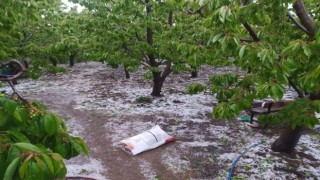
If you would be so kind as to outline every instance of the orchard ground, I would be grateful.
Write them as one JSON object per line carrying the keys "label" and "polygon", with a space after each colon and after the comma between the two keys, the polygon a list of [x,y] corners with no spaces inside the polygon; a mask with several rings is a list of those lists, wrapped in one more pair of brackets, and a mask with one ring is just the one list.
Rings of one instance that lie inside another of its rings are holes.
{"label": "orchard ground", "polygon": [[[281,127],[271,127],[254,129],[237,120],[229,120],[211,119],[212,106],[216,101],[214,96],[209,93],[203,93],[191,96],[186,93],[187,86],[193,82],[207,83],[209,75],[218,73],[237,72],[235,68],[226,67],[222,68],[205,67],[199,68],[199,78],[190,78],[189,73],[172,74],[165,81],[163,91],[164,97],[154,98],[150,96],[152,81],[144,79],[142,75],[145,72],[141,69],[131,75],[131,79],[126,79],[122,69],[112,69],[100,63],[94,62],[76,64],[67,74],[47,75],[35,81],[27,79],[20,80],[16,87],[22,95],[28,99],[42,102],[51,110],[59,114],[65,119],[72,134],[84,138],[91,152],[89,157],[80,156],[66,162],[68,170],[68,176],[83,176],[95,178],[101,180],[109,179],[113,180],[126,179],[134,180],[153,179],[173,180],[178,179],[226,179],[232,163],[242,151],[254,144],[264,141],[263,143],[253,148],[241,158],[235,169],[234,177],[246,179],[320,179],[320,133],[315,132],[302,136],[295,152],[291,154],[277,153],[272,152],[270,148],[271,143],[278,137]],[[169,134],[178,139],[174,142],[135,156],[130,156],[117,147],[117,143],[121,140],[140,133],[158,124]],[[147,96],[151,98],[152,102],[138,102],[138,98]],[[3,88],[9,91],[8,86]]]}

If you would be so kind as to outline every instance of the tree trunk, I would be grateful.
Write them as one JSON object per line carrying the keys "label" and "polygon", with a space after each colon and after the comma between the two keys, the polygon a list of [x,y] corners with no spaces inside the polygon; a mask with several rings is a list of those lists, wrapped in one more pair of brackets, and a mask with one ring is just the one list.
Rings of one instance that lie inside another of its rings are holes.
{"label": "tree trunk", "polygon": [[275,152],[284,152],[288,153],[293,152],[302,134],[302,129],[301,127],[297,127],[294,129],[293,129],[289,126],[287,127],[286,127],[280,135],[281,136],[277,139],[275,141],[272,145],[271,149]]}
{"label": "tree trunk", "polygon": [[196,78],[198,76],[197,71],[198,70],[195,70],[191,72],[191,76],[192,78]]}
{"label": "tree trunk", "polygon": [[126,79],[129,79],[130,78],[130,74],[129,71],[128,71],[126,66],[124,66],[125,76],[126,74]]}
{"label": "tree trunk", "polygon": [[198,76],[197,69],[196,68],[191,66],[192,70],[191,75],[192,78],[196,78]]}
{"label": "tree trunk", "polygon": [[74,65],[74,60],[76,55],[75,54],[71,54],[69,57],[69,61],[70,67],[73,67]]}
{"label": "tree trunk", "polygon": [[320,100],[320,92],[316,92],[318,93],[311,93],[309,97],[310,100]]}
{"label": "tree trunk", "polygon": [[57,62],[56,58],[51,57],[49,58],[53,66],[57,67]]}
{"label": "tree trunk", "polygon": [[153,87],[151,95],[153,96],[157,96],[157,97],[161,96],[161,91],[163,84],[164,81],[162,77],[161,79],[161,73],[159,72],[153,72]]}
{"label": "tree trunk", "polygon": [[168,24],[172,27],[174,22],[173,15],[173,11],[171,10],[169,11],[168,20]]}

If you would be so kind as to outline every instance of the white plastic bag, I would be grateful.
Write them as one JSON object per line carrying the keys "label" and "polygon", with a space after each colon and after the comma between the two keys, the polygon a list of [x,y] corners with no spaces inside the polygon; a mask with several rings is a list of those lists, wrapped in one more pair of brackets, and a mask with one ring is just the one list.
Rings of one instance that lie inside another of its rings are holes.
{"label": "white plastic bag", "polygon": [[157,147],[163,144],[174,141],[176,139],[175,138],[169,135],[164,131],[161,129],[159,125],[157,125],[148,130],[143,132],[135,136],[128,138],[124,140],[120,141],[120,148],[124,150],[130,154],[135,155],[147,150],[156,148]]}

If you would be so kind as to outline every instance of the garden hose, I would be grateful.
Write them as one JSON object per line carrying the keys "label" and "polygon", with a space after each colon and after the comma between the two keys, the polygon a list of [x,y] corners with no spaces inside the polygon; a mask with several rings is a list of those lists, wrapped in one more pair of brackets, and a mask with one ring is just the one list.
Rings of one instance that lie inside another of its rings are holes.
{"label": "garden hose", "polygon": [[243,155],[249,151],[250,149],[255,147],[265,142],[266,141],[260,141],[260,142],[251,146],[241,153],[239,155],[234,161],[232,164],[231,168],[228,175],[228,180],[231,180],[234,170],[235,167],[237,163]]}

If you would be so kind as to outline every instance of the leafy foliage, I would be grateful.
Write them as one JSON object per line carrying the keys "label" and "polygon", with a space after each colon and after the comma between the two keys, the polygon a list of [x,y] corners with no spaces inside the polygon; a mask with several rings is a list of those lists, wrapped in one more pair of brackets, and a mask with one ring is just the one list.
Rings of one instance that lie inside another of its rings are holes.
{"label": "leafy foliage", "polygon": [[259,119],[262,124],[269,125],[284,124],[282,125],[290,124],[292,129],[294,129],[297,127],[301,127],[306,126],[311,129],[317,124],[319,124],[319,120],[315,117],[315,112],[319,112],[319,101],[313,101],[313,102],[308,99],[299,99],[282,109],[281,112],[275,114],[259,116]]}
{"label": "leafy foliage", "polygon": [[[207,44],[215,50],[215,56],[218,60],[226,61],[242,70],[243,74],[239,77],[233,74],[213,75],[210,80],[212,85],[211,92],[215,93],[220,104],[214,108],[213,117],[232,118],[238,115],[241,110],[251,108],[251,104],[254,99],[263,99],[270,97],[276,100],[282,99],[286,87],[290,86],[298,92],[300,98],[306,98],[310,97],[310,101],[304,99],[298,100],[287,108],[279,112],[275,115],[265,116],[261,117],[262,122],[273,124],[278,123],[290,125],[293,129],[298,126],[303,126],[311,128],[320,122],[314,118],[314,109],[312,100],[316,99],[320,89],[319,68],[319,50],[320,46],[319,41],[319,31],[316,32],[319,21],[319,9],[314,1],[249,1],[198,1],[198,7],[205,7],[205,17],[203,23],[205,27],[212,31],[212,35]],[[308,18],[314,24],[309,26],[306,22]],[[296,25],[299,24],[305,28],[306,32]],[[301,9],[308,9],[302,16]],[[296,113],[301,111],[305,112],[298,115]]]}
{"label": "leafy foliage", "polygon": [[67,171],[62,158],[69,159],[78,155],[81,153],[88,155],[88,149],[87,147],[81,138],[72,136],[68,133],[67,128],[63,120],[57,115],[46,110],[45,106],[39,103],[35,102],[30,103],[23,100],[13,100],[1,95],[0,100],[0,179],[63,179]]}
{"label": "leafy foliage", "polygon": [[188,87],[187,92],[192,95],[192,94],[196,94],[205,90],[206,88],[206,86],[202,84],[198,83],[193,83],[189,86]]}

